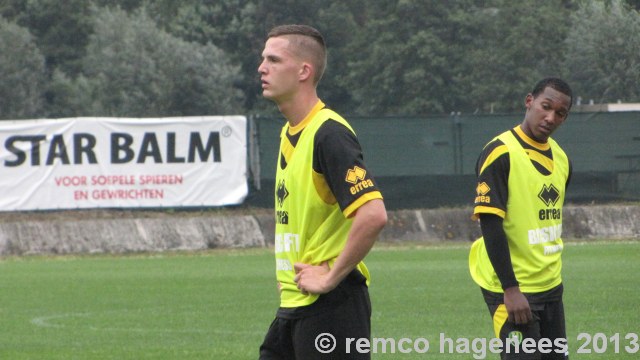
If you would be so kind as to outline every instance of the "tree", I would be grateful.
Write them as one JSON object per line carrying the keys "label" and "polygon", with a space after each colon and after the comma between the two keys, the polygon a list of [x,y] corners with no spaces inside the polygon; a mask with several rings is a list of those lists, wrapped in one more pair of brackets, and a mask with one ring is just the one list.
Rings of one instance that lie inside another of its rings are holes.
{"label": "tree", "polygon": [[564,40],[569,29],[568,17],[571,11],[571,5],[562,0],[555,0],[542,2],[497,0],[467,10],[463,13],[468,21],[466,29],[472,33],[466,33],[470,40],[464,48],[464,52],[456,79],[467,92],[455,95],[462,110],[477,112],[513,112],[522,110],[524,97],[537,81],[546,76],[562,76],[565,47]]}
{"label": "tree", "polygon": [[43,102],[43,86],[45,79],[44,57],[39,51],[32,36],[27,29],[23,28],[0,17],[0,79],[0,117],[6,119],[20,119],[38,117],[41,113]]}
{"label": "tree", "polygon": [[[638,0],[552,0],[541,2],[516,2],[505,0],[460,0],[453,2],[410,0],[375,1],[355,0],[302,2],[295,0],[182,0],[71,0],[64,2],[52,0],[5,0],[0,3],[0,15],[29,31],[40,57],[29,57],[25,64],[36,64],[43,56],[46,76],[43,80],[40,69],[29,74],[39,78],[39,105],[13,112],[32,116],[61,116],[104,115],[141,116],[245,112],[278,113],[272,104],[262,98],[257,73],[266,34],[273,26],[288,23],[304,23],[318,28],[325,36],[329,49],[329,65],[318,90],[324,101],[341,113],[364,115],[408,115],[461,112],[503,112],[522,111],[523,96],[539,78],[552,75],[564,76],[573,85],[577,96],[598,101],[639,101],[639,49]],[[3,66],[20,61],[8,49],[0,57],[7,59]],[[10,76],[0,80],[0,88],[13,89]]]}
{"label": "tree", "polygon": [[640,11],[640,0],[627,0],[627,3],[633,8],[638,11]]}
{"label": "tree", "polygon": [[[302,2],[294,0],[248,1],[244,0],[224,0],[200,2],[187,1],[176,13],[164,23],[169,32],[186,40],[198,42],[202,44],[211,43],[228,53],[232,62],[240,65],[241,76],[237,84],[245,95],[245,109],[250,110],[270,111],[274,107],[261,98],[257,69],[267,32],[275,25],[290,23],[303,23],[318,27],[323,32],[322,23],[318,19],[319,12],[326,5],[319,2]],[[159,4],[154,4],[152,18],[165,18],[167,5],[160,0]]]}
{"label": "tree", "polygon": [[[180,7],[174,16],[163,23],[167,31],[187,41],[203,44],[211,43],[229,54],[230,61],[239,66],[240,70],[236,85],[245,95],[245,108],[250,109],[254,105],[259,84],[256,78],[259,54],[257,47],[263,36],[259,34],[260,22],[256,22],[257,5],[255,1],[225,0],[224,1],[187,3]],[[152,11],[156,11],[151,15],[155,18],[162,18],[166,7],[155,4]]]}
{"label": "tree", "polygon": [[39,49],[45,57],[48,72],[52,74],[55,69],[59,69],[68,74],[75,75],[80,71],[80,61],[83,56],[92,28],[90,21],[90,2],[83,0],[68,0],[64,1],[50,0],[25,0],[24,5],[24,11],[16,14],[17,23],[28,28],[35,37]]}
{"label": "tree", "polygon": [[564,39],[569,25],[566,21],[571,5],[562,0],[539,2],[528,2],[463,0],[449,3],[412,0],[397,0],[384,2],[369,3],[365,10],[366,18],[359,34],[360,40],[352,54],[357,55],[350,67],[350,87],[356,89],[354,94],[361,114],[413,114],[463,112],[515,111],[522,108],[523,95],[541,76],[560,75],[562,68]]}
{"label": "tree", "polygon": [[56,118],[87,116],[98,115],[103,113],[96,109],[101,109],[100,104],[101,100],[100,96],[93,96],[96,80],[88,78],[81,74],[72,79],[63,72],[59,70],[55,70],[50,77],[47,87],[47,93],[49,98],[46,104],[45,111],[46,116]]}
{"label": "tree", "polygon": [[[146,0],[92,0],[91,2],[96,6],[100,8],[119,8],[129,13],[134,11],[150,1]],[[157,2],[162,2],[161,0]]]}
{"label": "tree", "polygon": [[181,40],[159,29],[142,8],[130,16],[121,9],[96,9],[95,14],[95,32],[91,37],[83,63],[83,73],[96,101],[90,105],[92,115],[140,117],[242,113],[241,103],[243,95],[233,87],[238,74],[238,68],[231,65],[226,55],[218,48],[210,44],[202,45]]}
{"label": "tree", "polygon": [[455,17],[470,1],[448,2],[428,2],[416,0],[398,0],[392,1],[369,3],[363,10],[365,14],[350,55],[348,85],[352,90],[359,114],[414,114],[441,113],[450,111],[455,103],[453,87],[456,74],[459,70],[462,45],[468,40],[461,38],[457,26],[460,25]]}
{"label": "tree", "polygon": [[592,99],[598,103],[615,102],[619,100],[627,102],[633,102],[640,101],[640,59],[640,13],[636,10],[632,9],[624,2],[620,0],[612,0],[608,3],[596,0],[581,2],[579,8],[571,17],[571,30],[566,39],[567,50],[565,64],[570,82],[573,88],[575,97],[579,96],[585,100]]}

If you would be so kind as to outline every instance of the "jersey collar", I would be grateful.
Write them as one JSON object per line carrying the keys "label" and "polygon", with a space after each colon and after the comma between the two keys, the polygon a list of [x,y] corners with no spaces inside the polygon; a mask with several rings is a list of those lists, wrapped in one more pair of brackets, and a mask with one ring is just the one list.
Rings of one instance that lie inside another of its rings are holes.
{"label": "jersey collar", "polygon": [[540,150],[541,151],[545,151],[550,149],[550,145],[549,142],[545,143],[541,143],[534,140],[524,133],[523,129],[522,131],[520,124],[514,128],[514,130],[519,137],[528,144],[536,149]]}
{"label": "jersey collar", "polygon": [[302,121],[293,127],[289,126],[288,132],[290,135],[294,135],[298,133],[304,129],[308,125],[318,112],[324,108],[325,104],[320,100],[318,101],[311,110]]}

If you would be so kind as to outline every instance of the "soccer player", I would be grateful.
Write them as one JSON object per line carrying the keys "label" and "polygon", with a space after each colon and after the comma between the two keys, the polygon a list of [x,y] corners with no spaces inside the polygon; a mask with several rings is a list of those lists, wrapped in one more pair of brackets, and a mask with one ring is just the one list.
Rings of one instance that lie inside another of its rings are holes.
{"label": "soccer player", "polygon": [[323,37],[316,29],[303,25],[281,25],[269,31],[258,70],[261,77],[263,96],[275,103],[287,121],[280,135],[280,153],[277,162],[275,197],[276,230],[275,237],[276,276],[280,293],[280,306],[260,348],[260,359],[370,359],[369,353],[360,354],[355,347],[347,348],[348,339],[370,338],[371,306],[368,291],[369,273],[363,261],[388,219],[381,193],[363,159],[362,151],[355,133],[347,121],[326,106],[318,97],[316,88],[326,66],[326,49]]}
{"label": "soccer player", "polygon": [[[473,218],[480,221],[482,235],[471,247],[469,265],[472,278],[479,285],[493,320],[495,335],[503,341],[502,359],[567,359],[567,350],[561,273],[562,231],[562,207],[571,173],[571,166],[566,154],[550,136],[566,120],[572,105],[572,91],[567,83],[557,78],[546,78],[537,83],[525,99],[526,112],[522,124],[497,136],[485,146],[477,161],[476,172],[478,177]],[[535,341],[536,346],[520,347],[525,338]],[[538,348],[542,338],[549,339],[551,346],[543,339],[542,351],[528,352]]]}

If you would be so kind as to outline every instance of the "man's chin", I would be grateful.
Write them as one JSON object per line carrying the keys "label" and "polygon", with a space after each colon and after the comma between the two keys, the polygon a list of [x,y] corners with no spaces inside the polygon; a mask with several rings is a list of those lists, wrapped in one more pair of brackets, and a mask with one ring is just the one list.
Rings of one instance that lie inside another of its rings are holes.
{"label": "man's chin", "polygon": [[262,95],[264,98],[269,100],[273,100],[274,98],[273,94],[266,90],[263,90]]}

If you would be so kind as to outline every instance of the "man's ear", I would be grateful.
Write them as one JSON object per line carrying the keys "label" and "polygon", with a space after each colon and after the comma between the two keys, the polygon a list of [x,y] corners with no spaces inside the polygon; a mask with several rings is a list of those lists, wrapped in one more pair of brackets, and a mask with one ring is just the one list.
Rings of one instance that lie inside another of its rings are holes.
{"label": "man's ear", "polygon": [[525,98],[525,107],[528,111],[529,110],[534,100],[534,98],[532,94],[530,92]]}
{"label": "man's ear", "polygon": [[313,67],[308,63],[304,62],[300,70],[299,75],[299,80],[301,81],[305,81],[309,79],[313,76]]}

